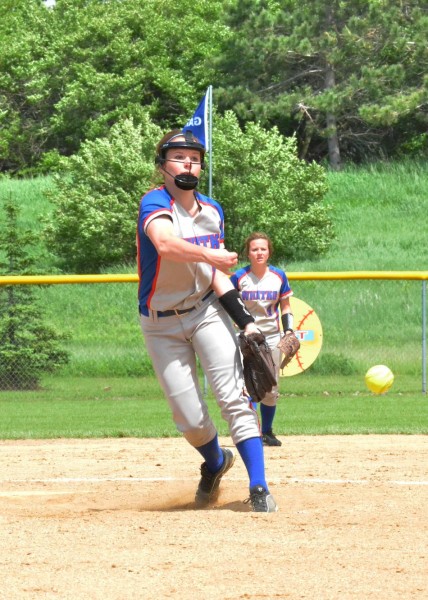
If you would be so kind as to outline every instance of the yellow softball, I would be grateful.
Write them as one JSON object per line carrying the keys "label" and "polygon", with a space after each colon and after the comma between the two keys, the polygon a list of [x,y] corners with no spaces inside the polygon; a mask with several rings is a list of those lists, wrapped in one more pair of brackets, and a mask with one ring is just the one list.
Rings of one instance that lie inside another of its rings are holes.
{"label": "yellow softball", "polygon": [[387,366],[383,365],[375,365],[368,370],[365,376],[365,382],[369,390],[375,394],[379,395],[386,393],[390,389],[392,385],[394,380],[394,376],[391,370]]}

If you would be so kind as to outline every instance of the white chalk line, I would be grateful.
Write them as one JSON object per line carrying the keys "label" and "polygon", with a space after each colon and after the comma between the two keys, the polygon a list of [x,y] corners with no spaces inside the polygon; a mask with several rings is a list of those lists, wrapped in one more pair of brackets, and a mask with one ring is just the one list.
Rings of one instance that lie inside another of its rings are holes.
{"label": "white chalk line", "polygon": [[[0,485],[5,484],[19,484],[23,483],[27,484],[66,483],[99,483],[120,482],[133,483],[156,482],[175,482],[196,481],[200,478],[158,477],[59,477],[61,478],[19,479],[0,479]],[[292,483],[303,484],[342,485],[346,484],[357,485],[368,485],[372,483],[379,483],[403,486],[407,485],[416,486],[424,486],[428,485],[428,481],[422,480],[364,480],[342,479],[310,478],[289,478],[285,479],[273,478],[268,478],[270,482],[277,484]],[[247,478],[232,478],[228,477],[228,481],[247,481]]]}
{"label": "white chalk line", "polygon": [[33,491],[16,491],[0,492],[0,497],[22,497],[37,496],[46,495],[50,496],[59,495],[67,495],[71,493],[70,490],[65,491],[39,490]]}

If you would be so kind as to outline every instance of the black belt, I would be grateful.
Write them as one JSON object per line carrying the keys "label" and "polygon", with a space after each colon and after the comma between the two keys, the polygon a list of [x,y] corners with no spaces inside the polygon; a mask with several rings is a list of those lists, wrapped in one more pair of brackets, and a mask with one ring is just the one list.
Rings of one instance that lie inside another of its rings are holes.
{"label": "black belt", "polygon": [[204,302],[212,293],[213,295],[213,290],[211,290],[202,298],[201,303],[196,303],[198,304],[187,309],[181,309],[161,311],[152,311],[152,312],[157,314],[157,317],[162,317],[177,316],[188,313],[192,311],[196,308],[200,306],[202,302]]}

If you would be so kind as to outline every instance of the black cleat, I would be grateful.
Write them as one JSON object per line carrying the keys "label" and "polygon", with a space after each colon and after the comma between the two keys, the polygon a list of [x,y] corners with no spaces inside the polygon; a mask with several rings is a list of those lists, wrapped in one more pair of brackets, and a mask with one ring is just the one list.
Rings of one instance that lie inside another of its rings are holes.
{"label": "black cleat", "polygon": [[221,479],[226,472],[231,468],[235,460],[235,455],[233,451],[227,448],[221,448],[223,453],[224,461],[220,469],[214,474],[207,469],[205,461],[201,466],[201,477],[195,497],[195,503],[198,508],[203,508],[216,501],[219,494],[219,487]]}
{"label": "black cleat", "polygon": [[276,438],[276,437],[273,433],[272,429],[271,429],[265,433],[262,434],[262,437],[263,445],[268,446],[282,446],[282,442]]}
{"label": "black cleat", "polygon": [[250,496],[245,502],[251,504],[251,508],[253,512],[262,512],[269,513],[278,511],[278,507],[273,497],[264,487],[258,485],[250,488]]}

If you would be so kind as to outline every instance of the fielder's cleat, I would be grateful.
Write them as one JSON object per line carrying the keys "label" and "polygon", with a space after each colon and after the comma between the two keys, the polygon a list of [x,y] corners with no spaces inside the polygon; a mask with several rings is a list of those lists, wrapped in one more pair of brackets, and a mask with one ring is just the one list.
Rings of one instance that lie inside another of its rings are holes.
{"label": "fielder's cleat", "polygon": [[276,437],[273,433],[272,428],[265,433],[262,434],[263,445],[268,446],[282,446],[282,442],[276,438]]}
{"label": "fielder's cleat", "polygon": [[251,508],[253,512],[262,512],[269,513],[278,511],[278,507],[272,495],[268,493],[263,486],[258,485],[250,488],[250,496],[245,502],[251,504]]}
{"label": "fielder's cleat", "polygon": [[217,472],[213,473],[208,470],[205,461],[201,466],[201,477],[195,497],[195,503],[198,508],[203,508],[216,501],[219,494],[219,487],[221,479],[226,472],[231,468],[235,460],[235,455],[232,450],[225,448],[221,448],[224,459],[222,466]]}

